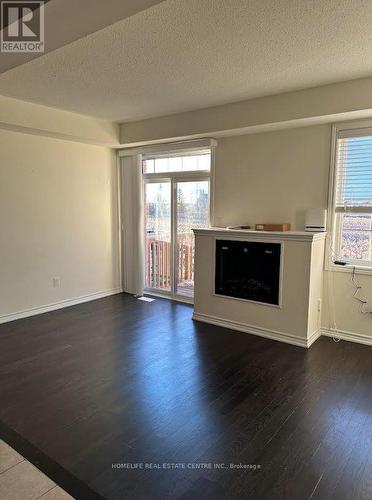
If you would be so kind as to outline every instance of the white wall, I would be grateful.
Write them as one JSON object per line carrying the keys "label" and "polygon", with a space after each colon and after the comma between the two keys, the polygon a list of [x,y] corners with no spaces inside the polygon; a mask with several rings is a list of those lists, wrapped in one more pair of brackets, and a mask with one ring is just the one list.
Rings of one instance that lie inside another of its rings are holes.
{"label": "white wall", "polygon": [[[115,152],[107,148],[0,130],[0,317],[64,300],[113,289],[120,286],[117,192],[117,170]],[[61,277],[61,288],[53,288],[52,277]]]}
{"label": "white wall", "polygon": [[[306,127],[233,137],[219,139],[215,158],[215,225],[222,225],[263,222],[290,222],[294,229],[302,230],[304,226],[304,216],[307,208],[316,207],[327,207],[331,140],[331,125],[320,125],[312,127]],[[361,315],[358,303],[352,299],[353,288],[350,282],[350,273],[333,272],[335,315],[337,326],[340,330],[363,335],[372,340],[372,315]],[[332,324],[333,320],[330,314],[328,297],[327,272],[325,274],[322,326],[328,329]],[[361,276],[359,279],[365,296],[372,305],[372,276]]]}
{"label": "white wall", "polygon": [[215,224],[220,225],[250,223],[290,222],[293,229],[303,230],[306,209],[313,207],[327,207],[329,158],[330,150],[330,125],[317,126],[219,139],[215,159]]}

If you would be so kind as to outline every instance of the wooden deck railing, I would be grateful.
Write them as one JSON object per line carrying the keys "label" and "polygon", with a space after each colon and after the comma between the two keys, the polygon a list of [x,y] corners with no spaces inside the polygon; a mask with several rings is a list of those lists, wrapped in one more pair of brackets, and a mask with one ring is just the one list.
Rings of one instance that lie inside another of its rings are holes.
{"label": "wooden deck railing", "polygon": [[[171,245],[169,241],[160,240],[155,236],[150,235],[147,237],[146,252],[146,268],[145,272],[146,286],[150,288],[158,288],[165,289],[171,287],[171,278],[170,274],[171,268]],[[194,266],[194,238],[193,234],[186,233],[178,236],[178,246],[177,250],[178,271],[177,275],[179,285],[192,289],[194,274],[193,270]]]}

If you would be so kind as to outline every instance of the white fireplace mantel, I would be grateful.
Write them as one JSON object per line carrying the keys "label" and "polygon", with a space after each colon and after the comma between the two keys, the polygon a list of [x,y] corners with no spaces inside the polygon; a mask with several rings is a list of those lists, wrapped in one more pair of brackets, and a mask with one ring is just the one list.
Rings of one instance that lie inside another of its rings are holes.
{"label": "white fireplace mantel", "polygon": [[[299,231],[275,232],[231,229],[213,227],[204,229],[194,229],[196,243],[195,250],[195,264],[194,319],[200,321],[233,329],[308,348],[320,335],[320,323],[322,303],[322,289],[324,252],[326,233],[315,233]],[[218,295],[214,291],[215,261],[215,243],[217,239],[248,241],[277,242],[282,244],[281,271],[281,307]]]}
{"label": "white fireplace mantel", "polygon": [[215,227],[209,227],[211,228],[195,229],[193,230],[195,235],[201,235],[230,237],[249,240],[265,241],[269,241],[273,240],[278,241],[284,241],[286,240],[311,242],[319,240],[325,240],[327,232],[320,232],[290,231],[281,232],[277,231],[261,231],[237,229],[231,229]]}

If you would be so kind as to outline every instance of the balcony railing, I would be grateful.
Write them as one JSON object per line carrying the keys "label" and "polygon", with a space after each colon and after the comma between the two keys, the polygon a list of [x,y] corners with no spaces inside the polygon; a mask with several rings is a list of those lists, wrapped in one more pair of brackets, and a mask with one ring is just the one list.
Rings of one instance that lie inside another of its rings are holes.
{"label": "balcony railing", "polygon": [[[146,287],[151,288],[167,290],[171,290],[171,261],[172,257],[171,250],[171,242],[161,239],[156,235],[148,235],[146,243],[146,260],[145,279]],[[177,238],[177,266],[176,270],[177,282],[177,292],[189,296],[193,296],[194,276],[194,235],[189,233],[179,234]]]}

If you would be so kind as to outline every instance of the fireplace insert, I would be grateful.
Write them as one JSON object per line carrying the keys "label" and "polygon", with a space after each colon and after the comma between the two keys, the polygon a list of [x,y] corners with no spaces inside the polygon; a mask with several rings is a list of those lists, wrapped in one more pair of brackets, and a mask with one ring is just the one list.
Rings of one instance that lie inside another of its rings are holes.
{"label": "fireplace insert", "polygon": [[215,294],[264,303],[268,304],[279,305],[280,277],[281,243],[252,242],[231,240],[216,240],[215,277]]}

